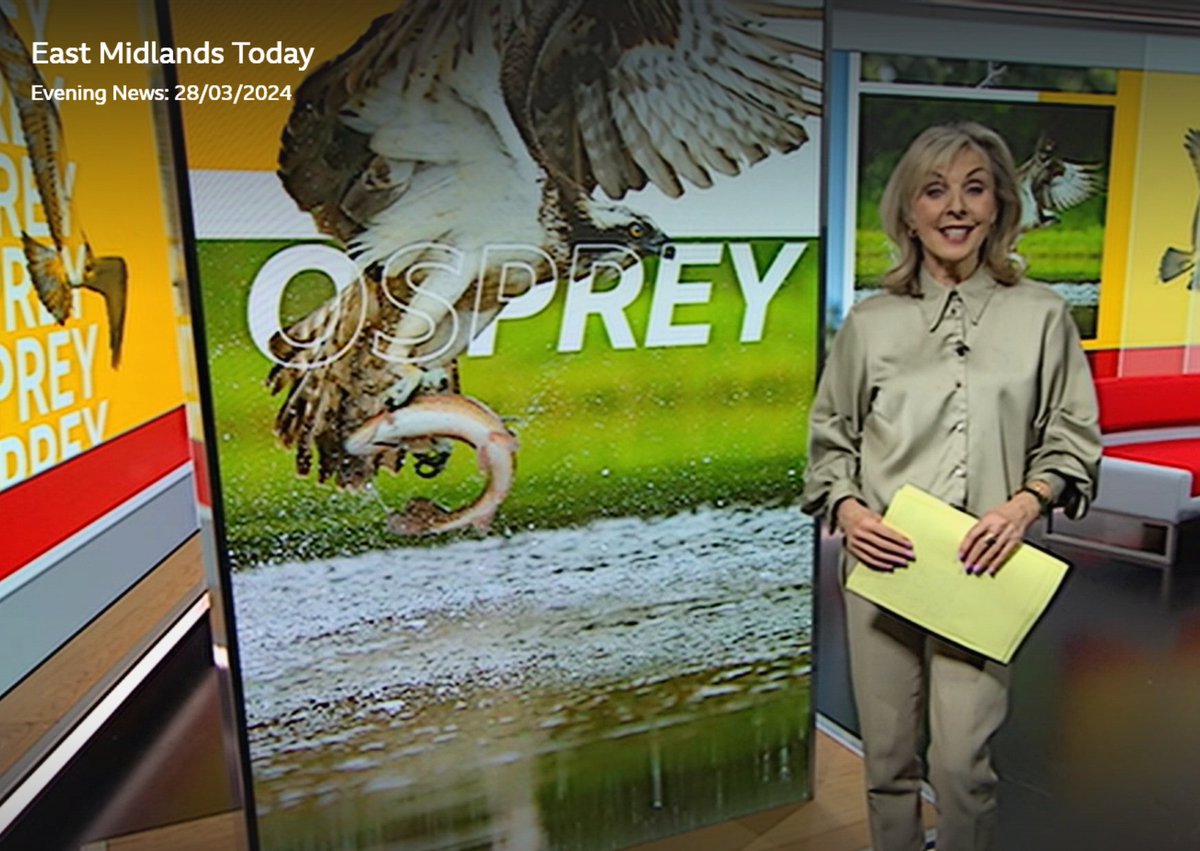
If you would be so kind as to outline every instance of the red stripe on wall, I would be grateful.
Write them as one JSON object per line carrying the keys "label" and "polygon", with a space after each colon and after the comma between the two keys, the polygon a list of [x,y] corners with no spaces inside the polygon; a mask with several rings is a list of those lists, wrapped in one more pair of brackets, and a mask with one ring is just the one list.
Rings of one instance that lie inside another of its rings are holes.
{"label": "red stripe on wall", "polygon": [[116,508],[190,458],[186,419],[183,407],[179,407],[141,426],[62,463],[0,493],[0,515],[15,522],[6,523],[5,543],[0,549],[0,579],[6,577]]}
{"label": "red stripe on wall", "polygon": [[1194,372],[1200,364],[1200,345],[1178,346],[1095,350],[1087,353],[1095,378],[1104,378],[1180,374],[1190,362]]}
{"label": "red stripe on wall", "polygon": [[1117,376],[1120,350],[1110,349],[1108,350],[1095,350],[1086,352],[1094,379],[1111,378]]}
{"label": "red stripe on wall", "polygon": [[204,441],[194,440],[191,443],[191,452],[195,470],[197,496],[201,505],[208,508],[212,507],[212,496]]}

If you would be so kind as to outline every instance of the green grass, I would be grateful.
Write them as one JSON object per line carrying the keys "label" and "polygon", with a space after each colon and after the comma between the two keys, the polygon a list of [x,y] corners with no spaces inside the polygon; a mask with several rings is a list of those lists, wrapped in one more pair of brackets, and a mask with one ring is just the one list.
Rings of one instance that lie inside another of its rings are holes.
{"label": "green grass", "polygon": [[[555,352],[563,308],[561,295],[539,316],[501,324],[494,357],[460,359],[463,390],[513,421],[520,443],[517,483],[496,522],[501,531],[572,524],[603,516],[661,514],[724,501],[789,502],[798,495],[817,352],[817,252],[812,244],[770,306],[762,343],[741,343],[738,339],[744,304],[727,256],[719,267],[690,268],[688,279],[713,281],[711,302],[675,308],[675,324],[711,322],[710,343],[701,347],[643,348],[656,264],[647,262],[647,282],[628,314],[639,348],[614,351],[593,316],[581,353]],[[262,384],[270,365],[249,340],[245,323],[246,295],[256,270],[287,242],[207,241],[199,251],[227,537],[234,566],[353,553],[397,544],[384,530],[385,508],[370,494],[344,492],[295,475],[292,455],[273,438],[272,423],[279,403]],[[378,490],[386,504],[397,508],[417,494],[458,506],[471,500],[483,485],[469,447],[458,446],[447,470],[436,481],[421,480],[407,470],[377,477]],[[320,282],[298,280],[289,287],[284,314],[300,315],[324,289]],[[780,242],[763,239],[754,245],[761,267],[773,256]]]}
{"label": "green grass", "polygon": [[[1104,228],[1097,224],[1085,228],[1059,229],[1055,226],[1029,233],[1022,237],[1018,245],[1018,251],[1028,264],[1026,274],[1033,279],[1054,282],[1094,282],[1100,280]],[[891,244],[882,230],[860,229],[856,235],[856,286],[861,287],[876,287],[882,276],[892,264]]]}
{"label": "green grass", "polygon": [[1095,282],[1101,279],[1102,253],[1104,230],[1099,224],[1073,230],[1059,229],[1055,226],[1031,232],[1022,237],[1018,245],[1018,251],[1028,262],[1028,275],[1034,279],[1052,282]]}
{"label": "green grass", "polygon": [[[1104,234],[1104,196],[1100,195],[1062,213],[1060,221],[1052,226],[1032,231],[1021,237],[1017,249],[1028,265],[1026,274],[1033,279],[1051,282],[1094,282],[1100,280]],[[879,223],[878,200],[862,198],[859,205],[859,226],[856,236],[856,287],[867,288],[878,286],[881,276],[892,266],[892,246]]]}

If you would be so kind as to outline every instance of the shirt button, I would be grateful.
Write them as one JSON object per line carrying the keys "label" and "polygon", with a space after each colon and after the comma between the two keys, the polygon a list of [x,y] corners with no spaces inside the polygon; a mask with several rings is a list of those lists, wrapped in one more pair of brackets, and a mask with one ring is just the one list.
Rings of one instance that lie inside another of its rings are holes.
{"label": "shirt button", "polygon": [[965,476],[965,467],[959,466],[954,468],[953,473],[956,477],[961,477]]}
{"label": "shirt button", "polygon": [[963,432],[965,429],[965,422],[959,422],[955,424],[954,429],[955,432]]}

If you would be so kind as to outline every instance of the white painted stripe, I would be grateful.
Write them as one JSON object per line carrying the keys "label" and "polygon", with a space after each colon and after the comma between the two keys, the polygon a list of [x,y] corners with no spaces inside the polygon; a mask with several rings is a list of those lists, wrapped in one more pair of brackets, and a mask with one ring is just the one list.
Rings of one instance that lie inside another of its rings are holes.
{"label": "white painted stripe", "polygon": [[131,668],[92,709],[9,796],[0,802],[0,833],[4,832],[47,786],[116,711],[210,608],[209,595],[203,594]]}
{"label": "white painted stripe", "polygon": [[0,581],[0,600],[35,578],[69,554],[151,501],[184,478],[193,475],[193,462],[188,460],[93,522],[45,552]]}
{"label": "white painted stripe", "polygon": [[861,93],[867,95],[882,95],[943,99],[1015,102],[1039,102],[1039,95],[1038,91],[1019,89],[982,88],[959,86],[944,86],[925,84],[870,82],[864,81],[859,84]]}
{"label": "white painted stripe", "polygon": [[1200,439],[1200,426],[1179,426],[1111,432],[1102,434],[1102,445],[1106,447],[1153,442],[1178,441],[1187,441]]}
{"label": "white painted stripe", "polygon": [[188,173],[197,239],[311,239],[328,238],[317,230],[311,216],[298,208],[295,202],[286,192],[276,174],[266,171],[193,170]]}

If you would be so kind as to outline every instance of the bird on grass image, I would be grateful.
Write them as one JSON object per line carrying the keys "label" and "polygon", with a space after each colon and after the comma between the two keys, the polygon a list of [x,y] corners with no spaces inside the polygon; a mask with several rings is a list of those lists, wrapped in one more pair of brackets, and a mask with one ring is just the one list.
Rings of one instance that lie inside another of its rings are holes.
{"label": "bird on grass image", "polygon": [[[1159,282],[1165,284],[1186,273],[1191,272],[1188,288],[1193,291],[1200,290],[1200,267],[1197,262],[1197,256],[1200,252],[1200,200],[1193,216],[1192,229],[1192,246],[1186,250],[1172,247],[1166,249],[1160,262],[1159,271]],[[1200,180],[1200,130],[1190,128],[1185,135],[1184,147],[1187,152],[1199,182]]]}
{"label": "bird on grass image", "polygon": [[45,81],[31,59],[28,49],[5,14],[0,11],[0,68],[15,103],[52,244],[48,245],[22,232],[23,248],[34,287],[42,303],[59,324],[66,324],[73,307],[73,290],[81,287],[100,293],[105,299],[109,328],[109,343],[112,367],[119,366],[125,318],[127,287],[127,265],[122,257],[96,257],[80,225],[72,194],[74,177],[64,142],[64,133],[60,116],[53,100],[33,98],[34,88],[46,89]]}
{"label": "bird on grass image", "polygon": [[1043,133],[1039,138],[1033,154],[1019,166],[1017,175],[1021,201],[1021,233],[1055,224],[1060,220],[1059,213],[1084,202],[1099,192],[1103,186],[1100,164],[1071,162],[1059,156],[1055,140]]}

